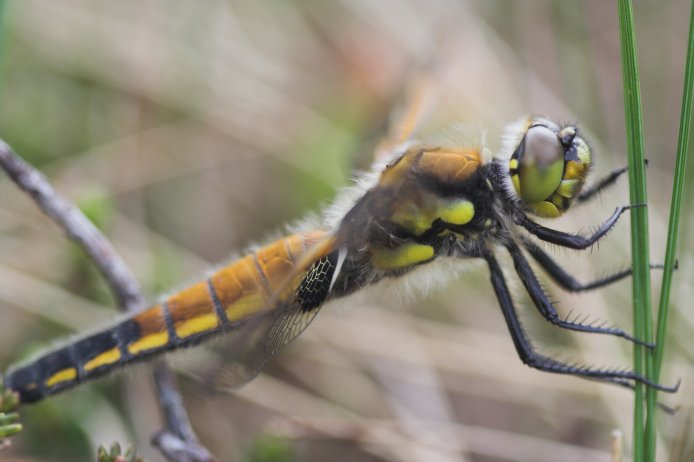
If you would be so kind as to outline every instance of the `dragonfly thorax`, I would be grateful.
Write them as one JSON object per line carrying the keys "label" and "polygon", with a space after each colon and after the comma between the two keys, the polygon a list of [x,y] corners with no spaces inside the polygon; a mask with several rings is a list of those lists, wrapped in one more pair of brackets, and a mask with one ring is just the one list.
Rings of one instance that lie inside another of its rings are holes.
{"label": "dragonfly thorax", "polygon": [[385,277],[400,276],[419,266],[442,256],[464,256],[478,254],[477,249],[486,242],[496,223],[495,212],[498,208],[497,197],[503,196],[503,188],[497,184],[496,191],[490,178],[494,165],[484,162],[483,147],[449,146],[442,144],[412,144],[384,168],[375,184],[358,200],[346,214],[337,231],[337,241],[344,244],[346,259],[335,284],[335,295],[345,294],[376,282]]}

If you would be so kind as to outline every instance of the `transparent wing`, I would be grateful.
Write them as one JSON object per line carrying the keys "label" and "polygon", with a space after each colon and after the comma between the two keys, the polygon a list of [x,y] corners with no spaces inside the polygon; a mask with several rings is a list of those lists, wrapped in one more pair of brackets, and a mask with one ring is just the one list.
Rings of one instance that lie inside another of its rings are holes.
{"label": "transparent wing", "polygon": [[308,326],[318,313],[319,307],[310,311],[306,311],[296,304],[288,304],[265,315],[255,317],[229,335],[229,341],[225,340],[225,345],[221,353],[221,360],[214,372],[207,377],[204,381],[216,388],[226,388],[240,386],[255,378],[272,356],[293,340]]}
{"label": "transparent wing", "polygon": [[293,270],[286,276],[284,281],[268,300],[264,309],[257,310],[255,314],[231,325],[226,331],[222,340],[210,347],[217,352],[211,366],[208,360],[202,371],[194,364],[192,368],[197,376],[206,384],[218,389],[240,386],[257,376],[268,361],[281,349],[297,337],[315,318],[328,295],[333,276],[337,267],[338,252],[334,247],[335,241],[331,236],[317,243],[299,258]]}
{"label": "transparent wing", "polygon": [[394,148],[409,139],[420,129],[422,124],[429,116],[439,99],[438,83],[432,71],[421,70],[406,86],[403,106],[393,113],[388,133],[381,141],[375,150],[374,159],[378,161],[390,156]]}

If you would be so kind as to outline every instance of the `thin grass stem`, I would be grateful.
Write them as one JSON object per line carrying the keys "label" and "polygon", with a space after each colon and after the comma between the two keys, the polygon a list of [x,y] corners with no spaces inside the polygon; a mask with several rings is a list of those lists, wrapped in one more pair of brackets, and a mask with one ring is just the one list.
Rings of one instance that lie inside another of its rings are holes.
{"label": "thin grass stem", "polygon": [[[670,298],[673,270],[676,259],[679,225],[687,166],[689,136],[692,114],[692,96],[694,92],[694,2],[692,2],[690,17],[690,24],[685,69],[679,132],[668,227],[663,276],[658,308],[656,346],[653,356],[653,369],[651,379],[655,381],[659,380],[665,346],[670,303]],[[647,396],[648,412],[657,401],[657,389],[647,389]],[[654,419],[649,419],[647,423],[646,433],[655,436]],[[649,456],[655,459],[655,446]]]}
{"label": "thin grass stem", "polygon": [[[647,195],[644,156],[644,145],[641,100],[632,2],[628,0],[619,0],[618,5],[625,111],[628,156],[630,200],[632,204],[647,203]],[[653,329],[651,316],[650,289],[648,213],[647,207],[638,207],[631,210],[631,236],[633,271],[632,293],[633,301],[634,331],[637,338],[648,341],[652,341]],[[654,415],[644,412],[644,387],[637,383],[635,387],[634,400],[634,427],[633,431],[634,447],[634,461],[647,461],[646,457],[654,450],[655,438],[651,441],[644,432],[644,420],[652,419]],[[635,345],[633,359],[635,372],[651,377],[652,364],[651,357],[642,346]]]}

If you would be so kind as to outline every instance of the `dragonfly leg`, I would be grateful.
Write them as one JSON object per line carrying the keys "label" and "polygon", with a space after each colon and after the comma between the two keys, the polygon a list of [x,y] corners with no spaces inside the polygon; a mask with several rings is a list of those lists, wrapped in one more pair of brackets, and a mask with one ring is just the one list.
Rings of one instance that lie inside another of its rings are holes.
{"label": "dragonfly leg", "polygon": [[544,241],[549,242],[564,247],[580,250],[585,249],[591,246],[608,233],[616,223],[619,218],[625,211],[644,204],[632,204],[623,206],[617,207],[614,213],[603,223],[598,228],[592,235],[588,237],[564,232],[545,227],[533,221],[524,214],[519,215],[516,219],[518,224],[522,225],[532,234]]}
{"label": "dragonfly leg", "polygon": [[596,184],[582,192],[576,199],[576,203],[582,203],[593,198],[601,192],[614,184],[623,174],[627,172],[628,168],[627,166],[613,170],[607,175],[599,180]]}
{"label": "dragonfly leg", "polygon": [[571,375],[614,383],[625,386],[630,382],[638,382],[658,390],[673,393],[677,391],[679,384],[671,387],[655,383],[632,371],[608,369],[600,369],[574,364],[567,364],[537,353],[525,334],[519,320],[501,268],[493,254],[489,251],[484,251],[483,256],[489,267],[491,275],[491,281],[513,341],[520,358],[526,365],[547,372]]}
{"label": "dragonfly leg", "polygon": [[655,345],[635,338],[620,328],[600,326],[585,324],[579,321],[564,319],[559,315],[556,309],[545,293],[528,262],[519,247],[514,243],[510,241],[506,246],[514,262],[515,269],[535,306],[545,319],[557,326],[571,330],[590,333],[606,334],[624,338],[637,344],[653,348]]}
{"label": "dragonfly leg", "polygon": [[[561,288],[571,292],[579,292],[591,290],[606,286],[630,276],[633,272],[633,268],[628,268],[589,282],[583,283],[577,280],[568,272],[555,261],[543,250],[539,246],[527,239],[523,239],[523,244],[530,254]],[[651,264],[651,269],[662,269],[665,267],[661,264]]]}

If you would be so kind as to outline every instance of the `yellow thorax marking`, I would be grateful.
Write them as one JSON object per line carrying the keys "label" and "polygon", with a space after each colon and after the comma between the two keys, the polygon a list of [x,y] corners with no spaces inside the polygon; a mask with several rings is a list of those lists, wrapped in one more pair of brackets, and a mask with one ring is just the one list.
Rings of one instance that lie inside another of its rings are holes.
{"label": "yellow thorax marking", "polygon": [[447,223],[455,225],[463,225],[469,223],[474,216],[474,205],[469,201],[464,199],[451,201],[432,200],[431,201],[435,208],[429,210],[421,208],[414,204],[408,203],[398,208],[394,213],[392,217],[392,221],[407,229],[415,235],[420,236],[430,229],[433,223],[436,219],[440,219]]}
{"label": "yellow thorax marking", "polygon": [[175,332],[179,338],[184,338],[199,333],[214,329],[219,326],[219,320],[216,313],[213,313],[199,316],[180,322],[175,325]]}
{"label": "yellow thorax marking", "polygon": [[444,222],[456,225],[463,225],[471,221],[474,216],[474,206],[470,201],[464,200],[453,202],[441,208],[438,212],[439,216]]}
{"label": "yellow thorax marking", "polygon": [[44,384],[48,387],[52,387],[62,382],[71,381],[77,379],[77,370],[73,367],[63,369],[55,373],[48,378]]}
{"label": "yellow thorax marking", "polygon": [[96,356],[90,360],[85,363],[83,367],[85,371],[90,371],[99,367],[112,364],[120,360],[121,356],[121,353],[118,347],[115,347]]}
{"label": "yellow thorax marking", "polygon": [[149,350],[166,345],[169,339],[168,333],[169,332],[165,331],[150,334],[139,339],[128,345],[128,352],[131,354],[137,354],[141,352]]}
{"label": "yellow thorax marking", "polygon": [[382,248],[374,251],[372,264],[381,269],[395,269],[417,264],[431,259],[435,256],[434,248],[428,245],[413,243],[408,243],[395,248]]}
{"label": "yellow thorax marking", "polygon": [[419,209],[415,206],[406,206],[395,212],[391,218],[394,223],[396,223],[415,234],[414,235],[419,236],[426,232],[430,228],[433,221],[432,217],[424,211]]}

